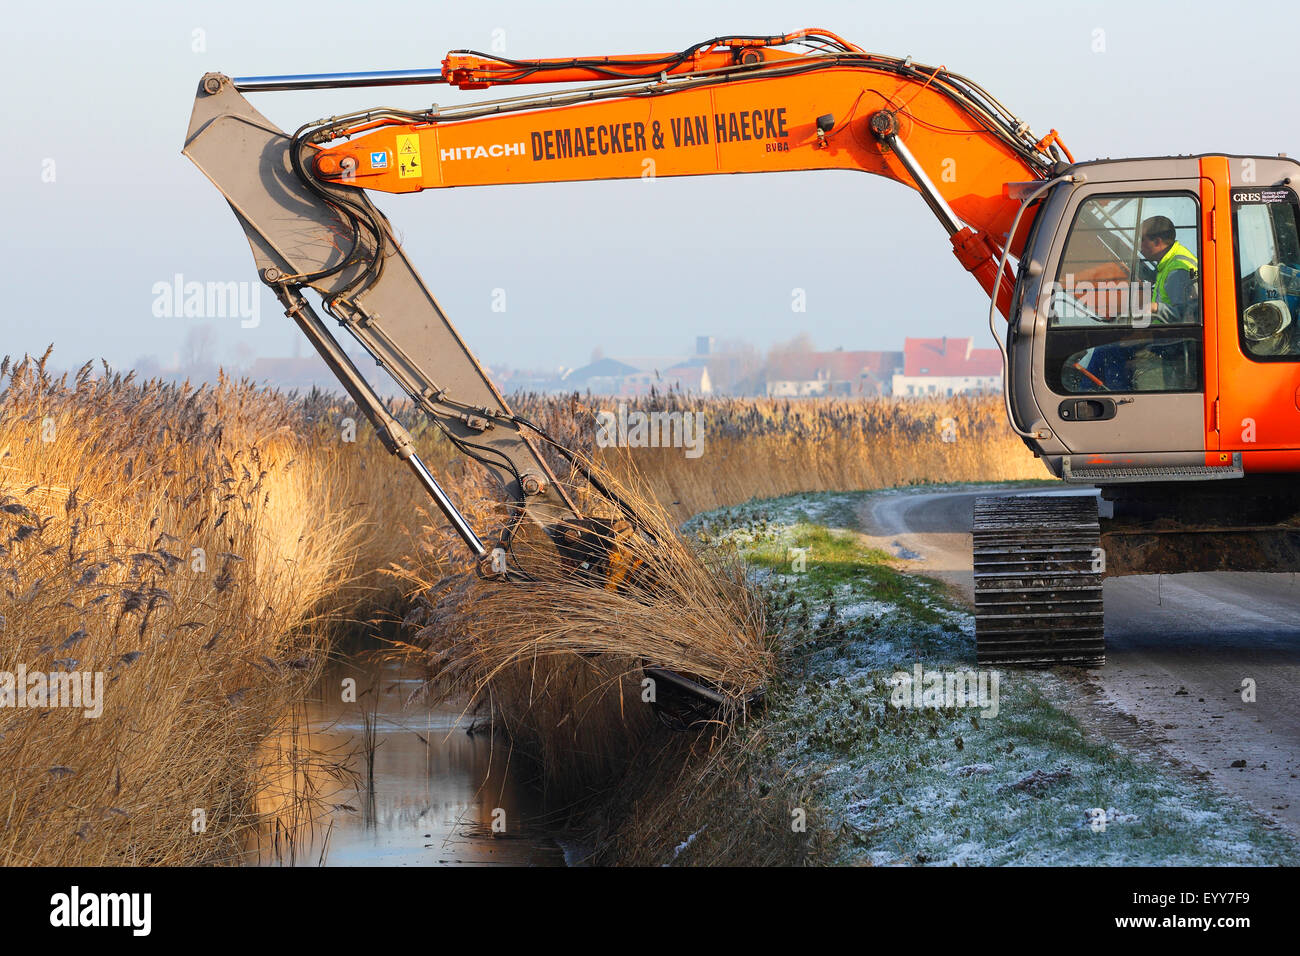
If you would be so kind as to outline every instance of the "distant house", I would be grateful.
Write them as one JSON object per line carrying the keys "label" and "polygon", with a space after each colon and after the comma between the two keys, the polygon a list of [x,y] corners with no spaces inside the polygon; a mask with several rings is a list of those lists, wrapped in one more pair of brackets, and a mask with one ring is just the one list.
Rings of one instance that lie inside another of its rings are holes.
{"label": "distant house", "polygon": [[838,396],[878,396],[891,394],[894,374],[903,370],[903,353],[892,351],[852,351],[836,350],[825,352],[796,352],[777,355],[772,358],[766,371],[766,393],[769,397]]}
{"label": "distant house", "polygon": [[558,384],[562,390],[583,392],[588,391],[597,394],[618,394],[623,381],[627,376],[639,372],[636,367],[612,358],[602,358],[585,366],[571,370],[562,376]]}
{"label": "distant house", "polygon": [[892,376],[892,393],[899,397],[952,396],[957,394],[1000,392],[1002,387],[1002,364],[1000,350],[992,348],[976,349],[972,338],[905,338],[902,371]]}
{"label": "distant house", "polygon": [[614,394],[631,397],[648,394],[651,388],[661,391],[673,390],[696,395],[711,395],[713,390],[707,366],[702,365],[679,365],[660,371],[637,372],[624,377],[620,387]]}
{"label": "distant house", "polygon": [[538,392],[542,393],[563,392],[567,390],[562,378],[562,372],[554,372],[546,370],[518,370],[514,369],[504,372],[489,368],[488,374],[494,385],[506,392]]}
{"label": "distant house", "polygon": [[705,359],[683,359],[669,356],[657,358],[633,358],[635,364],[611,358],[603,358],[586,366],[569,371],[555,383],[557,391],[589,391],[595,394],[632,397],[648,394],[652,388],[659,391],[674,390],[699,395],[712,395],[713,387]]}

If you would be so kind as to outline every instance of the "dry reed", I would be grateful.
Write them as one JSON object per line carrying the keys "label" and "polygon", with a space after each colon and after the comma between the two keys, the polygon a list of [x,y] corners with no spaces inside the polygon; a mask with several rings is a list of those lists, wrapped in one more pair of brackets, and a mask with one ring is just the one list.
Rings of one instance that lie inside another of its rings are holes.
{"label": "dry reed", "polygon": [[690,459],[677,447],[606,448],[595,451],[597,459],[620,478],[637,474],[678,521],[705,510],[800,492],[860,490],[932,482],[1017,480],[1049,477],[1045,469],[1008,427],[1001,396],[961,396],[927,399],[862,398],[776,399],[698,398],[665,391],[640,398],[516,396],[516,403],[525,415],[555,418],[563,413],[592,431],[596,410],[615,410],[621,401],[634,409],[703,414],[703,454]]}
{"label": "dry reed", "polygon": [[0,769],[7,782],[0,819],[0,862],[8,864],[159,864],[236,861],[249,826],[254,750],[312,678],[325,645],[324,623],[373,594],[350,576],[360,555],[389,540],[376,533],[375,516],[393,489],[369,487],[364,454],[324,440],[305,403],[229,381],[210,387],[147,383],[85,366],[72,380],[47,373],[45,359],[0,365],[0,668],[0,672],[103,674],[103,715],[87,718],[83,708],[0,707]]}

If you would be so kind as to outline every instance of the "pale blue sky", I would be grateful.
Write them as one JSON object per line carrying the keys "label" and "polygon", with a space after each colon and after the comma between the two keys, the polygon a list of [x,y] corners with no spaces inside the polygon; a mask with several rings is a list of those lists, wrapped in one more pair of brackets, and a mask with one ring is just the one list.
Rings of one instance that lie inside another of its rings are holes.
{"label": "pale blue sky", "polygon": [[[0,153],[0,207],[2,214],[0,353],[38,352],[53,341],[60,367],[100,357],[127,368],[143,353],[170,360],[194,320],[154,317],[152,286],[177,274],[202,281],[255,280],[249,248],[223,200],[180,152],[198,77],[213,69],[237,75],[435,67],[449,48],[489,48],[494,29],[503,29],[509,55],[523,57],[665,52],[723,33],[779,33],[810,25],[827,28],[872,51],[943,64],[979,82],[1040,132],[1056,126],[1079,158],[1206,152],[1300,153],[1300,124],[1293,111],[1299,76],[1295,20],[1285,3],[1243,4],[1239,20],[1223,3],[978,3],[721,2],[379,2],[55,2],[8,7],[0,43],[0,84],[7,146]],[[915,193],[884,179],[847,173],[807,173],[623,183],[586,183],[444,191],[377,199],[404,237],[407,250],[463,335],[484,361],[530,367],[581,364],[597,345],[610,355],[685,352],[697,334],[746,337],[762,348],[806,331],[819,347],[898,348],[904,334],[987,336],[983,295],[951,256],[943,232]],[[472,95],[441,86],[392,90],[252,94],[252,103],[283,127],[364,106],[462,102]],[[218,320],[219,356],[292,354],[296,332],[265,294],[260,326],[242,329],[238,318]],[[465,237],[486,233],[499,237],[491,256],[468,252]],[[793,287],[807,289],[807,313],[789,309]],[[508,290],[508,312],[491,312],[491,291]],[[736,220],[736,209],[752,210],[758,229]],[[1105,52],[1093,52],[1095,30],[1105,30]],[[194,30],[202,30],[206,51],[193,51]],[[42,171],[52,158],[56,179],[43,183]]]}

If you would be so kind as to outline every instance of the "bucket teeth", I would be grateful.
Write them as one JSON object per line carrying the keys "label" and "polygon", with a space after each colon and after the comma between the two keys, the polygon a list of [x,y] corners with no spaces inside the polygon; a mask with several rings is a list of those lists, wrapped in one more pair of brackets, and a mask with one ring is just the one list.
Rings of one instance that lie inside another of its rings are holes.
{"label": "bucket teeth", "polygon": [[1097,502],[1092,495],[983,497],[976,499],[973,528],[973,555],[977,656],[981,664],[1044,666],[1059,664],[1095,666],[1105,663],[1102,586],[1103,570]]}

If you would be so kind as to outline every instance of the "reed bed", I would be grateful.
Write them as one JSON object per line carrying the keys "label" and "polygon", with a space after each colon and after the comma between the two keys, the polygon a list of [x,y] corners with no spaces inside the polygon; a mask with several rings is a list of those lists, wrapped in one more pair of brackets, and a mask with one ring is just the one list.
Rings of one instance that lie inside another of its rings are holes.
{"label": "reed bed", "polygon": [[311,418],[312,404],[225,380],[212,387],[143,383],[113,373],[53,377],[44,359],[0,366],[0,673],[101,675],[102,713],[87,717],[85,707],[16,706],[16,695],[0,708],[0,770],[7,783],[0,812],[0,862],[7,864],[164,864],[235,861],[250,826],[255,750],[311,679],[326,647],[326,624],[357,610],[375,591],[353,574],[359,560],[374,561],[388,539],[375,526],[393,489],[371,485],[385,470],[367,467],[368,455],[322,437],[331,430]]}
{"label": "reed bed", "polygon": [[1008,426],[1000,396],[963,396],[929,399],[767,399],[699,398],[668,391],[639,398],[587,396],[558,399],[535,395],[516,396],[521,413],[544,417],[566,408],[593,433],[596,412],[626,403],[632,409],[698,413],[703,416],[702,455],[688,458],[681,447],[612,447],[595,450],[596,459],[619,477],[639,476],[678,521],[704,510],[799,492],[859,490],[923,483],[1016,480],[1048,477],[1045,469]]}

